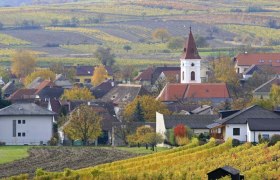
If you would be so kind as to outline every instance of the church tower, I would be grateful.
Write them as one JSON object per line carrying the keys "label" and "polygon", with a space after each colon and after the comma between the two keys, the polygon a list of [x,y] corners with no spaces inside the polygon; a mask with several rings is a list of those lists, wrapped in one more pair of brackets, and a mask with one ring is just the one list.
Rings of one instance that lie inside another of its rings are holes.
{"label": "church tower", "polygon": [[201,58],[198,53],[194,38],[192,34],[191,27],[190,28],[189,36],[185,43],[184,48],[184,50],[180,60],[181,60],[181,83],[201,83],[200,71],[201,65]]}

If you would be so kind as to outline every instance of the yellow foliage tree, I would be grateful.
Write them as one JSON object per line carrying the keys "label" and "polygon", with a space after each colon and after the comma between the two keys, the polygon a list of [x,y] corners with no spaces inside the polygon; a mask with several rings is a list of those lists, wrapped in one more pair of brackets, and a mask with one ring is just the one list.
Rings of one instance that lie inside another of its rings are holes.
{"label": "yellow foliage tree", "polygon": [[138,101],[144,113],[144,117],[145,121],[151,122],[155,122],[156,118],[156,112],[159,112],[163,114],[170,114],[171,112],[167,109],[166,105],[161,102],[157,100],[154,97],[146,95],[144,96],[140,96],[134,99],[134,101],[129,104],[125,107],[124,113],[124,117],[129,121],[138,121],[133,119],[135,111],[137,107]]}
{"label": "yellow foliage tree", "polygon": [[48,69],[44,69],[42,70],[36,71],[32,73],[27,76],[26,77],[24,81],[24,85],[26,86],[32,82],[32,81],[38,77],[40,77],[44,79],[48,79],[52,81],[54,80],[56,75],[55,74],[55,73]]}
{"label": "yellow foliage tree", "polygon": [[27,51],[22,51],[22,50],[15,53],[12,58],[12,65],[11,69],[12,73],[16,75],[18,77],[24,77],[33,72],[35,68],[36,63],[36,59],[35,55]]}
{"label": "yellow foliage tree", "polygon": [[96,140],[101,134],[101,121],[102,119],[91,107],[84,104],[80,106],[71,113],[68,117],[68,122],[66,126],[64,128],[64,132],[70,139],[74,140],[78,139],[83,141],[84,145],[88,144],[89,140]]}
{"label": "yellow foliage tree", "polygon": [[280,86],[275,84],[273,84],[271,89],[270,92],[269,97],[272,102],[274,107],[276,107],[280,105]]}
{"label": "yellow foliage tree", "polygon": [[169,40],[167,39],[171,36],[170,35],[167,29],[161,28],[157,28],[159,29],[155,29],[152,34],[152,37],[155,39],[160,39],[162,43],[163,42],[166,40]]}
{"label": "yellow foliage tree", "polygon": [[95,67],[94,74],[92,77],[92,84],[95,86],[99,85],[101,83],[108,78],[108,73],[104,65],[100,65],[100,66]]}
{"label": "yellow foliage tree", "polygon": [[74,88],[67,90],[65,90],[63,96],[62,94],[62,99],[65,100],[90,100],[94,99],[94,95],[93,97],[89,89],[85,88],[81,88],[75,87]]}
{"label": "yellow foliage tree", "polygon": [[239,84],[238,83],[238,76],[236,72],[235,71],[234,65],[233,63],[229,57],[222,57],[222,58],[215,60],[213,64],[213,68],[215,77],[217,81],[228,83],[235,85]]}

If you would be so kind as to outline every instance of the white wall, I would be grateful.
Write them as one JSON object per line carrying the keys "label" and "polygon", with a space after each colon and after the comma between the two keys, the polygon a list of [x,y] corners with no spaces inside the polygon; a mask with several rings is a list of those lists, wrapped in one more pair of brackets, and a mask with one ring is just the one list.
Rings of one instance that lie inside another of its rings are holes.
{"label": "white wall", "polygon": [[[225,140],[227,140],[229,138],[238,139],[240,141],[247,141],[247,124],[226,124],[225,135]],[[233,135],[233,128],[240,128],[240,135],[236,136],[238,135]]]}
{"label": "white wall", "polygon": [[[166,134],[166,129],[165,127],[163,114],[156,112],[156,132],[161,134],[164,138],[165,139],[166,139],[166,135],[165,132]],[[163,147],[164,145],[164,143],[160,144],[159,144],[156,146]]]}
{"label": "white wall", "polygon": [[[200,59],[181,59],[181,83],[201,83],[201,76],[200,72],[201,70]],[[195,73],[195,81],[191,81],[191,72],[194,71]],[[194,66],[191,66],[192,63],[194,63]],[[183,75],[183,71],[184,73],[184,78]]]}
{"label": "white wall", "polygon": [[[40,145],[40,142],[43,141],[43,144],[47,144],[47,142],[51,139],[52,135],[53,116],[1,116],[0,119],[0,141],[6,143],[6,145],[22,145],[26,144],[31,145]],[[13,120],[25,120],[27,122],[24,124],[18,124],[18,121],[16,123],[16,137],[13,137]],[[25,137],[17,137],[17,136],[19,132],[21,133],[25,132]]]}
{"label": "white wall", "polygon": [[250,131],[249,126],[247,126],[248,133],[247,131],[248,137],[248,142],[257,142],[257,143],[259,142],[258,137],[260,133],[262,137],[263,134],[268,134],[270,139],[274,134],[276,134],[280,135],[280,131]]}

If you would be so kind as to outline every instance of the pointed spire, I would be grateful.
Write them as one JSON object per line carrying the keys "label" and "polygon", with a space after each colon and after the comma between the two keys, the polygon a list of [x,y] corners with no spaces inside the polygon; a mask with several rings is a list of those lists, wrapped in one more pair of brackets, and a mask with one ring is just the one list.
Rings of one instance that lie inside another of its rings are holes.
{"label": "pointed spire", "polygon": [[195,41],[192,33],[191,27],[190,25],[190,29],[189,36],[185,43],[184,50],[182,57],[182,59],[201,59],[201,57],[199,56]]}

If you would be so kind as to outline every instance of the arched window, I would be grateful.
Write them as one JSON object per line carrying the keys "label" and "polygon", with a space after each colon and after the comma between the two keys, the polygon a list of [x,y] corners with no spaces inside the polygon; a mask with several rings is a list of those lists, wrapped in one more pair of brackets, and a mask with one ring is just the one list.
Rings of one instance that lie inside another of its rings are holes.
{"label": "arched window", "polygon": [[184,70],[182,73],[182,80],[184,80]]}
{"label": "arched window", "polygon": [[191,73],[191,80],[194,81],[195,79],[195,72],[193,70]]}

